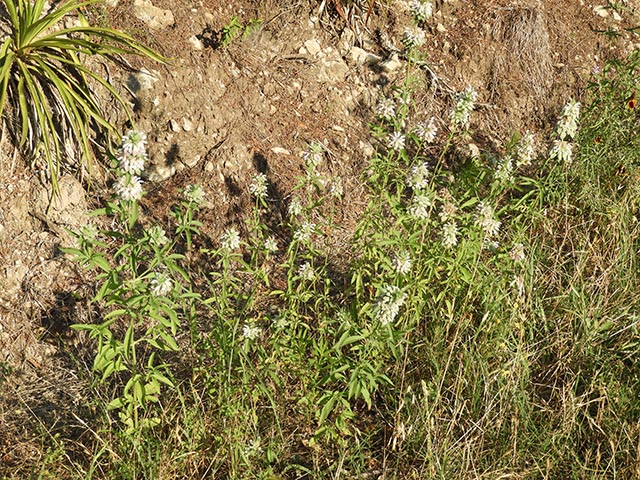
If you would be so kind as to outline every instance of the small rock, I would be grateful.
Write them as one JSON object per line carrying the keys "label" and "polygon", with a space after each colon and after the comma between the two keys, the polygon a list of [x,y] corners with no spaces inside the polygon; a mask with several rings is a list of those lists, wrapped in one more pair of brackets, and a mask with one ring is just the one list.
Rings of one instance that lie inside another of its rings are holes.
{"label": "small rock", "polygon": [[190,119],[185,117],[183,120],[183,125],[182,127],[185,132],[190,132],[193,128],[193,123]]}
{"label": "small rock", "polygon": [[441,33],[443,33],[447,31],[447,29],[442,23],[438,23],[436,27],[436,30]]}
{"label": "small rock", "polygon": [[184,160],[183,163],[190,168],[192,168],[197,165],[201,158],[201,155],[196,155],[186,160]]}
{"label": "small rock", "polygon": [[174,132],[178,132],[181,130],[177,121],[173,119],[170,119],[169,121],[169,125],[172,131]]}
{"label": "small rock", "polygon": [[380,63],[380,66],[383,71],[387,73],[394,73],[402,67],[402,63],[399,59],[397,54],[393,54],[389,59]]}
{"label": "small rock", "polygon": [[316,56],[321,50],[321,46],[318,40],[314,39],[311,39],[304,42],[303,47],[300,48],[299,53],[303,54],[307,54],[312,56]]}
{"label": "small rock", "polygon": [[191,44],[193,49],[199,51],[204,49],[204,46],[201,40],[194,35],[192,35],[188,40],[190,44]]}
{"label": "small rock", "polygon": [[143,68],[136,73],[131,74],[127,80],[127,85],[132,92],[136,94],[142,91],[151,90],[156,82],[160,79],[160,75],[156,72],[151,72],[145,68]]}
{"label": "small rock", "polygon": [[160,182],[166,180],[175,174],[176,170],[175,165],[158,164],[154,164],[148,169],[144,172],[146,179],[152,182]]}
{"label": "small rock", "polygon": [[381,62],[382,58],[363,49],[358,47],[353,47],[350,52],[350,57],[353,62],[357,65],[370,65],[375,64]]}
{"label": "small rock", "polygon": [[316,81],[322,83],[336,83],[344,81],[349,70],[349,68],[343,60],[339,58],[334,58],[336,59],[323,61],[320,67],[320,71]]}
{"label": "small rock", "polygon": [[593,9],[595,14],[596,14],[601,17],[605,18],[609,16],[609,12],[606,6],[601,5],[599,6],[595,6]]}
{"label": "small rock", "polygon": [[271,148],[271,152],[272,152],[276,154],[291,155],[291,151],[281,147],[275,147]]}
{"label": "small rock", "polygon": [[174,24],[175,22],[173,14],[171,10],[165,10],[154,6],[150,0],[134,0],[134,12],[135,16],[146,24],[150,29],[154,30],[168,27]]}

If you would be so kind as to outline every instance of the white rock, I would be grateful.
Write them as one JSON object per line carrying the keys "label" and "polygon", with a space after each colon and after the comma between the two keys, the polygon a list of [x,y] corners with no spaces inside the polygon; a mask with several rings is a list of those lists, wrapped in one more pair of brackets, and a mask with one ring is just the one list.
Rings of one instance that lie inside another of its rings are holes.
{"label": "white rock", "polygon": [[135,16],[146,24],[152,30],[164,28],[168,27],[174,24],[175,22],[173,14],[171,10],[165,10],[154,6],[150,0],[134,0],[134,12]]}
{"label": "white rock", "polygon": [[291,151],[281,147],[274,147],[270,149],[272,150],[271,151],[276,154],[291,155]]}
{"label": "white rock", "polygon": [[349,70],[348,65],[340,58],[335,58],[330,60],[326,60],[321,63],[320,70],[316,80],[321,83],[336,83],[344,81]]}
{"label": "white rock", "polygon": [[397,54],[393,54],[389,59],[381,63],[380,66],[384,72],[388,73],[392,73],[398,70],[402,67],[402,63],[399,59]]}
{"label": "white rock", "polygon": [[128,87],[135,93],[139,92],[153,89],[155,83],[160,79],[160,75],[156,72],[151,72],[145,68],[144,68],[130,75],[127,81]]}
{"label": "white rock", "polygon": [[181,130],[177,121],[173,119],[170,119],[169,121],[169,125],[172,131],[174,132],[178,132]]}
{"label": "white rock", "polygon": [[185,117],[183,120],[183,125],[182,127],[185,132],[190,132],[193,128],[193,123],[189,118]]}
{"label": "white rock", "polygon": [[314,39],[309,40],[305,41],[299,52],[302,54],[308,54],[314,56],[318,54],[321,50],[321,46],[318,40]]}
{"label": "white rock", "polygon": [[193,49],[198,51],[204,49],[204,46],[201,40],[194,35],[192,35],[188,40],[190,44],[191,44]]}
{"label": "white rock", "polygon": [[595,6],[593,9],[595,14],[596,14],[601,17],[605,18],[609,16],[609,12],[606,6],[601,5],[599,6]]}
{"label": "white rock", "polygon": [[357,47],[353,47],[350,52],[350,56],[352,61],[357,65],[363,65],[365,64],[370,65],[378,63],[383,59],[379,56],[371,53],[361,48]]}

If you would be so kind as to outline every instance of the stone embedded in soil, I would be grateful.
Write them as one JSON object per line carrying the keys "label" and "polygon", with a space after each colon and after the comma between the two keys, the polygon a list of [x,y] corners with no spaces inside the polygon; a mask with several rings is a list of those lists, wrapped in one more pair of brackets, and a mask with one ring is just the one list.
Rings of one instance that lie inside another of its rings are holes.
{"label": "stone embedded in soil", "polygon": [[135,16],[145,23],[150,29],[155,30],[165,28],[171,26],[175,23],[174,17],[172,11],[159,8],[154,6],[150,0],[135,0],[134,5]]}

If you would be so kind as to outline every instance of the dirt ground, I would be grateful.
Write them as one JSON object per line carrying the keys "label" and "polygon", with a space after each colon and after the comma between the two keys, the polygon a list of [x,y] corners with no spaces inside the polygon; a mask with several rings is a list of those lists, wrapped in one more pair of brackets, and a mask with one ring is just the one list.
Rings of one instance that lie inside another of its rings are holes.
{"label": "dirt ground", "polygon": [[[277,195],[272,207],[283,212],[297,177],[303,174],[301,155],[310,141],[324,141],[329,151],[326,174],[343,179],[344,195],[335,248],[345,242],[367,200],[362,174],[377,145],[367,132],[377,102],[405,78],[404,59],[396,59],[389,43],[400,48],[403,29],[411,23],[407,4],[394,0],[376,2],[368,19],[369,1],[235,0],[220,2],[212,0],[153,0],[154,6],[172,14],[173,23],[151,27],[131,0],[122,0],[114,6],[103,6],[93,12],[94,20],[127,31],[171,59],[165,66],[130,58],[131,70],[110,68],[110,80],[134,105],[138,128],[148,133],[152,167],[147,173],[143,218],[167,223],[169,206],[187,184],[201,183],[209,194],[207,207],[202,211],[203,235],[215,243],[222,229],[233,223],[241,229],[251,201],[248,189],[253,173],[264,172]],[[78,377],[76,340],[68,325],[87,320],[92,279],[57,250],[72,241],[66,229],[78,228],[110,192],[98,180],[88,192],[71,174],[61,178],[61,196],[47,212],[48,194],[38,171],[28,170],[3,129],[0,161],[5,180],[0,184],[0,478],[20,465],[37,464],[44,455],[38,439],[44,431],[54,431],[61,425],[76,432],[79,439],[88,434],[82,406],[87,379]],[[479,93],[479,107],[472,117],[472,140],[480,149],[499,152],[514,132],[530,130],[541,138],[548,134],[562,105],[570,98],[582,99],[589,79],[610,58],[619,57],[640,46],[640,38],[630,29],[638,24],[638,1],[622,1],[618,12],[601,8],[606,3],[583,0],[451,0],[435,2],[435,15],[425,23],[424,67],[414,73],[431,86],[415,93],[417,110],[423,117],[437,116],[443,129],[456,92],[471,84]],[[242,26],[261,21],[223,48],[224,28],[235,15]],[[457,145],[460,154],[469,155],[469,145]]]}

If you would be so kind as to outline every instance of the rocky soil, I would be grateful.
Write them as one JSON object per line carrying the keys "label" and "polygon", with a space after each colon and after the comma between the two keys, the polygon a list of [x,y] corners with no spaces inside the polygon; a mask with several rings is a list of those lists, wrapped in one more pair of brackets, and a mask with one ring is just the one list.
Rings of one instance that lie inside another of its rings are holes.
{"label": "rocky soil", "polygon": [[[221,230],[232,223],[241,228],[251,200],[247,187],[254,173],[265,173],[276,194],[273,210],[283,212],[297,177],[303,173],[301,155],[311,140],[325,143],[330,159],[324,166],[327,176],[342,179],[344,194],[339,226],[334,234],[336,250],[342,247],[367,199],[362,175],[377,146],[367,131],[377,102],[404,80],[406,63],[398,49],[404,28],[412,23],[407,3],[397,0],[376,3],[368,19],[368,1],[236,0],[221,2],[212,0],[110,0],[92,12],[93,20],[127,31],[171,59],[167,65],[145,63],[136,57],[127,59],[131,68],[109,68],[110,81],[133,103],[138,128],[148,133],[152,166],[146,172],[143,218],[166,223],[169,205],[187,184],[201,183],[209,194],[207,208],[202,212],[203,234],[215,243]],[[582,98],[589,78],[609,59],[640,47],[640,40],[630,28],[637,25],[638,2],[628,0],[616,13],[600,3],[583,0],[476,0],[435,1],[434,16],[425,23],[424,67],[413,73],[430,87],[415,92],[416,114],[437,117],[444,129],[454,94],[471,84],[479,93],[479,107],[472,119],[473,139],[456,147],[461,155],[470,155],[476,148],[499,152],[515,131],[531,130],[543,139],[562,105],[570,98]],[[83,432],[70,407],[83,404],[83,383],[70,356],[75,339],[68,327],[91,314],[84,305],[92,290],[89,276],[57,250],[73,241],[66,229],[75,229],[87,222],[87,212],[110,194],[106,183],[97,179],[89,188],[71,174],[60,179],[61,195],[48,207],[49,192],[38,171],[28,169],[4,129],[0,142],[3,181],[0,185],[0,453],[0,474],[17,462],[38,462],[42,454],[37,435],[59,422],[68,422]],[[233,40],[223,34],[234,16],[245,29]]]}

